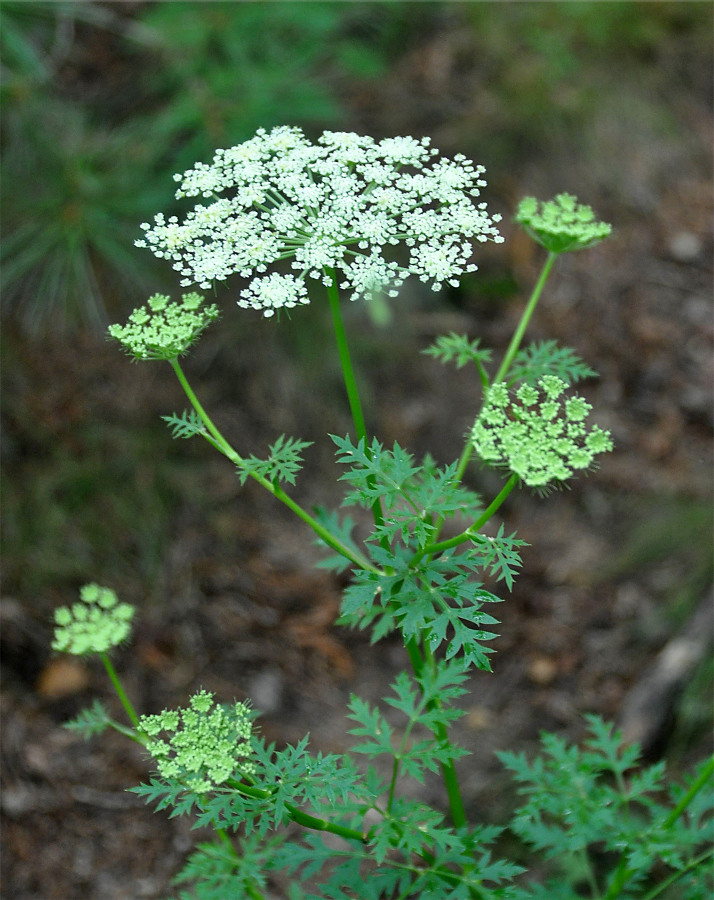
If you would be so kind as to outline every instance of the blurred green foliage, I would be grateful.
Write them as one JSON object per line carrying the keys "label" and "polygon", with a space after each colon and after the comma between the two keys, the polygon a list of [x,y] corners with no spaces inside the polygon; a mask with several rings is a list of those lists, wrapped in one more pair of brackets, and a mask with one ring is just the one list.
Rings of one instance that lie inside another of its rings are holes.
{"label": "blurred green foliage", "polygon": [[4,124],[2,140],[3,238],[1,247],[3,300],[33,332],[82,322],[102,327],[106,323],[105,300],[124,299],[170,275],[132,249],[139,222],[172,204],[171,174],[211,155],[217,146],[238,143],[259,128],[285,122],[318,128],[337,127],[346,117],[339,91],[382,75],[407,18],[405,7],[321,3],[151,3],[134,10],[91,2],[6,3],[0,7]]}
{"label": "blurred green foliage", "polygon": [[[510,2],[495,11],[493,3],[463,4],[468,28],[477,35],[484,95],[478,103],[479,129],[490,130],[493,143],[490,149],[506,167],[522,156],[557,156],[575,145],[580,156],[602,156],[602,132],[596,147],[588,146],[586,123],[614,102],[623,106],[610,111],[623,118],[626,127],[639,128],[645,124],[661,135],[678,126],[668,115],[664,99],[674,83],[708,92],[712,69],[703,62],[711,56],[711,5],[705,2],[560,2]],[[686,41],[689,54],[680,53],[682,39]],[[617,160],[608,160],[608,166],[617,167]]]}
{"label": "blurred green foliage", "polygon": [[5,4],[0,8],[3,126],[2,138],[3,236],[1,250],[3,305],[17,307],[30,330],[80,321],[99,325],[103,318],[102,295],[111,277],[133,286],[132,219],[136,214],[136,171],[128,137],[100,120],[88,104],[77,102],[56,81],[71,55],[78,27],[105,28],[110,20],[95,4],[32,4]]}

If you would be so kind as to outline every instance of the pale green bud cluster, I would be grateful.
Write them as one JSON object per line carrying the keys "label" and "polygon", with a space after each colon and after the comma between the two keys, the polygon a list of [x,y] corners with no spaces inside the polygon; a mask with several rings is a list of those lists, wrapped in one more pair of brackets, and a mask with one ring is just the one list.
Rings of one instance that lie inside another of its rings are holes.
{"label": "pale green bud cluster", "polygon": [[484,462],[506,466],[529,486],[543,486],[552,481],[565,481],[577,470],[588,469],[597,454],[611,450],[613,446],[610,433],[594,426],[589,431],[584,423],[592,406],[581,396],[565,397],[566,382],[556,376],[546,375],[539,379],[537,387],[525,384],[518,388],[514,398],[504,382],[495,383],[489,388],[484,406],[473,428],[472,439],[476,451]]}
{"label": "pale green bud cluster", "polygon": [[[199,793],[204,793],[223,783],[237,772],[238,778],[255,772],[254,763],[243,761],[252,754],[251,737],[252,730],[250,710],[244,703],[236,702],[230,707],[214,705],[213,694],[203,689],[191,698],[189,707],[177,710],[165,710],[159,714],[140,717],[139,727],[149,738],[146,747],[156,761],[159,774],[165,778],[178,778],[190,789]],[[160,737],[162,732],[168,733],[168,737]]]}
{"label": "pale green bud cluster", "polygon": [[594,245],[610,235],[612,228],[609,224],[597,221],[591,207],[577,203],[577,197],[563,192],[553,199],[540,204],[535,198],[527,197],[520,202],[515,219],[536,242],[552,253],[562,253],[586,248]]}
{"label": "pale green bud cluster", "polygon": [[80,601],[69,607],[62,607],[56,610],[54,615],[55,623],[54,639],[51,646],[54,650],[82,656],[91,653],[102,653],[121,643],[130,635],[131,623],[135,611],[134,607],[126,603],[120,603],[115,592],[108,588],[92,583],[82,587],[80,591]]}
{"label": "pale green bud cluster", "polygon": [[202,306],[204,299],[203,295],[193,292],[183,295],[181,303],[171,301],[168,295],[156,294],[150,297],[146,305],[135,309],[124,326],[115,324],[108,328],[109,335],[119,341],[131,355],[143,360],[154,359],[172,360],[186,353],[207,326],[220,315],[217,305]]}

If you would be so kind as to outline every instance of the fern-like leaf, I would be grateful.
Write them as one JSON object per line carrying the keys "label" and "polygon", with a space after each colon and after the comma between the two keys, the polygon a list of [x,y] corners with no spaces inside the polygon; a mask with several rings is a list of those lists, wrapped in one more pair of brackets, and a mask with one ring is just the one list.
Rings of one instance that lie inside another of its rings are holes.
{"label": "fern-like leaf", "polygon": [[63,727],[71,731],[77,732],[87,739],[96,734],[102,733],[110,724],[111,720],[106,710],[100,701],[95,700],[90,708],[83,710],[73,719],[65,723]]}
{"label": "fern-like leaf", "polygon": [[203,422],[195,410],[185,410],[179,417],[175,414],[160,417],[169,425],[173,439],[186,439],[196,435],[206,436],[207,432]]}
{"label": "fern-like leaf", "polygon": [[285,482],[294,486],[296,477],[302,466],[303,461],[301,454],[304,449],[310,446],[312,442],[306,442],[298,439],[287,437],[283,434],[269,448],[269,458],[261,459],[253,455],[241,461],[239,469],[239,475],[242,485],[251,474],[257,474],[274,483]]}
{"label": "fern-like leaf", "polygon": [[481,370],[489,362],[492,356],[492,349],[479,349],[480,339],[469,341],[467,335],[459,335],[453,332],[438,337],[433,345],[422,351],[425,355],[429,355],[445,363],[454,361],[457,368],[461,368],[470,362],[474,362]]}
{"label": "fern-like leaf", "polygon": [[509,385],[518,382],[534,385],[543,375],[553,375],[562,379],[568,386],[586,378],[597,377],[597,373],[591,368],[570,348],[558,346],[554,339],[538,343],[534,343],[517,354],[506,376],[506,380]]}

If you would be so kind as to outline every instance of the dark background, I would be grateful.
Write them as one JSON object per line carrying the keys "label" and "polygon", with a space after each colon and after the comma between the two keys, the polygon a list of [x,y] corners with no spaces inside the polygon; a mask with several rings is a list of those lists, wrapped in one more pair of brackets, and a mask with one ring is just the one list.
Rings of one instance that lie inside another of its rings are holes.
{"label": "dark background", "polygon": [[[256,486],[241,488],[230,467],[204,444],[172,441],[159,417],[186,405],[168,365],[130,363],[103,333],[155,290],[178,291],[170,270],[133,246],[141,222],[174,208],[172,175],[265,127],[297,123],[313,138],[325,127],[382,135],[429,135],[444,154],[463,153],[488,167],[488,207],[504,214],[505,245],[478,248],[479,272],[437,296],[407,281],[386,327],[373,324],[358,305],[345,312],[373,433],[445,462],[457,456],[480,394],[474,371],[444,368],[419,353],[443,331],[466,333],[503,352],[543,258],[509,221],[520,197],[572,191],[615,226],[613,236],[598,248],[560,260],[527,336],[569,345],[601,374],[581,388],[617,445],[598,470],[544,501],[520,491],[501,511],[506,528],[528,541],[522,576],[498,612],[503,622],[492,675],[476,674],[458,737],[474,753],[459,766],[472,820],[505,822],[515,798],[493,749],[532,749],[542,727],[579,739],[585,711],[598,712],[637,733],[630,713],[633,691],[647,687],[659,652],[705,608],[711,591],[712,336],[711,275],[712,8],[710,3],[2,3],[3,586],[2,591],[3,839],[2,896],[17,898],[153,898],[165,895],[193,840],[188,823],[151,812],[124,790],[150,774],[141,752],[116,735],[82,742],[60,726],[98,696],[120,715],[100,668],[51,656],[51,611],[74,600],[80,585],[95,579],[138,607],[134,640],[115,657],[124,684],[141,712],[182,704],[201,685],[225,700],[249,696],[265,713],[261,726],[270,740],[295,741],[309,730],[315,750],[346,750],[344,704],[351,691],[376,701],[406,660],[397,640],[370,647],[364,637],[332,627],[342,584],[312,565],[320,556],[308,533]],[[324,306],[319,300],[278,323],[236,308],[237,282],[218,292],[224,320],[208,332],[185,366],[201,399],[240,451],[260,455],[281,432],[314,441],[294,495],[304,505],[340,503],[328,433],[351,429]],[[712,665],[708,651],[671,702],[655,694],[658,727],[645,733],[648,759],[665,758],[675,777],[710,749]],[[473,466],[468,483],[488,496],[500,481]],[[429,785],[425,799],[440,804],[439,784]]]}

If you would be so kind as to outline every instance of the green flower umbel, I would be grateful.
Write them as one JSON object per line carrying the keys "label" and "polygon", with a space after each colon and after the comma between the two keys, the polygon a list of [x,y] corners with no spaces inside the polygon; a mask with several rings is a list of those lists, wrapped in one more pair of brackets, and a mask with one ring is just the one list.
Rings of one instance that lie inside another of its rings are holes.
{"label": "green flower umbel", "polygon": [[118,340],[130,355],[142,360],[153,359],[173,360],[187,352],[207,326],[220,315],[216,305],[201,307],[205,298],[196,292],[183,294],[181,302],[171,302],[167,295],[156,294],[149,298],[146,306],[139,307],[132,312],[125,326],[111,325],[108,330],[110,336]]}
{"label": "green flower umbel", "polygon": [[[250,710],[243,703],[237,702],[230,707],[214,706],[213,695],[202,689],[190,699],[190,707],[177,710],[165,710],[158,715],[140,716],[139,727],[150,739],[145,746],[156,762],[161,777],[179,779],[195,792],[204,793],[234,776],[241,777],[252,774],[255,770],[254,764],[244,760],[252,754]],[[162,732],[168,733],[168,737],[160,737]]]}
{"label": "green flower umbel", "polygon": [[52,646],[54,650],[75,655],[85,655],[91,653],[103,653],[122,642],[130,635],[131,623],[135,610],[133,606],[119,602],[116,593],[111,589],[94,584],[87,584],[80,589],[80,601],[69,607],[63,607],[56,610],[54,617],[56,626]]}
{"label": "green flower umbel", "polygon": [[484,462],[507,467],[530,486],[543,486],[552,481],[565,481],[577,470],[588,469],[597,454],[611,450],[613,446],[610,433],[594,426],[588,431],[584,423],[592,406],[579,396],[565,397],[566,383],[556,376],[546,375],[539,380],[538,387],[522,384],[513,398],[504,382],[493,384],[488,391],[485,405],[473,428],[472,439],[476,451]]}
{"label": "green flower umbel", "polygon": [[557,195],[553,200],[540,203],[534,198],[528,197],[523,199],[519,205],[515,219],[536,242],[552,253],[562,253],[586,248],[594,245],[610,235],[612,228],[609,224],[597,221],[592,210],[589,206],[579,204],[576,197],[565,193]]}

